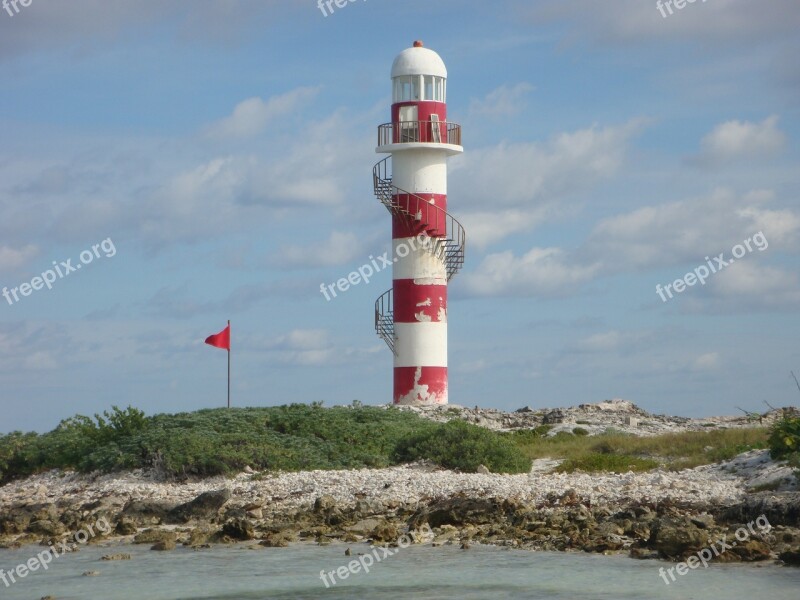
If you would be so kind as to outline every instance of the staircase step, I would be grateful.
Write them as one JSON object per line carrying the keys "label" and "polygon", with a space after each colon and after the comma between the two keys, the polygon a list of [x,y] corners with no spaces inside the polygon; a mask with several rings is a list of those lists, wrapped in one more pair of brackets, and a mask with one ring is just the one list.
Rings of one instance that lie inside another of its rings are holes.
{"label": "staircase step", "polygon": [[[443,215],[443,224],[435,227],[423,219],[423,210],[413,213],[395,200],[397,194],[415,198],[422,203],[426,199],[396,187],[390,177],[389,157],[376,164],[373,173],[375,195],[381,203],[385,205],[391,214],[404,219],[415,225],[423,222],[423,229],[434,241],[429,247],[429,251],[443,262],[448,281],[462,268],[464,261],[464,242],[465,236],[463,228],[459,222],[447,212],[433,204],[429,203],[433,210],[440,210]],[[376,329],[380,328],[379,334],[393,350],[393,316],[387,315],[376,315]],[[445,237],[436,236],[444,229],[449,235]]]}

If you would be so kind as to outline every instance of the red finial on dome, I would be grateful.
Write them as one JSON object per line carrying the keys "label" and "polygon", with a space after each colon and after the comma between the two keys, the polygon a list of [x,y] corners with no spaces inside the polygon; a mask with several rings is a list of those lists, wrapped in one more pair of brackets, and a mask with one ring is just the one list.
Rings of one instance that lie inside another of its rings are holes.
{"label": "red finial on dome", "polygon": [[417,40],[413,42],[413,47],[418,48],[420,48],[424,46],[423,42],[421,40]]}

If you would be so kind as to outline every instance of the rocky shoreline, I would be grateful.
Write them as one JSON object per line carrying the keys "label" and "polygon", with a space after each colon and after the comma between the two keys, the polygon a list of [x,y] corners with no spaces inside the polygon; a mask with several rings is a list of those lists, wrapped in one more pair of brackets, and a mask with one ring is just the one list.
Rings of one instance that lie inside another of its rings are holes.
{"label": "rocky shoreline", "polygon": [[414,412],[428,419],[440,422],[458,419],[497,431],[509,431],[534,428],[544,425],[550,426],[550,436],[562,432],[571,432],[574,427],[579,426],[585,429],[589,435],[599,434],[611,429],[618,432],[641,436],[649,436],[688,431],[708,431],[712,429],[733,429],[757,427],[767,427],[787,416],[799,415],[797,407],[772,408],[764,414],[751,413],[734,416],[717,416],[698,418],[653,414],[624,399],[616,398],[597,403],[581,404],[577,406],[557,408],[537,408],[523,407],[513,412],[477,407],[471,408],[453,404],[445,406],[401,406],[400,409]]}
{"label": "rocky shoreline", "polygon": [[[79,543],[76,533],[92,528],[87,543],[147,544],[155,550],[171,550],[180,545],[200,549],[212,544],[245,543],[257,547],[280,547],[295,542],[396,544],[403,534],[432,529],[434,545],[457,544],[467,550],[473,542],[536,550],[626,553],[635,558],[681,561],[726,540],[735,541],[713,560],[728,562],[778,560],[790,565],[800,565],[800,493],[794,472],[786,464],[773,462],[766,450],[753,450],[725,463],[674,472],[662,469],[643,473],[550,473],[558,461],[536,460],[530,473],[515,475],[457,473],[423,463],[380,469],[259,474],[249,469],[233,478],[217,477],[194,481],[162,481],[152,472],[138,471],[101,475],[51,471],[0,486],[0,548],[19,548],[28,544]],[[678,431],[765,425],[796,409],[778,409],[760,416],[690,419],[652,415],[621,399],[562,409],[522,409],[513,413],[451,406],[436,408],[403,407],[438,421],[460,418],[489,428],[509,430],[551,425],[550,435],[580,424],[591,434],[612,428],[643,436]]]}
{"label": "rocky shoreline", "polygon": [[[747,493],[747,473],[732,473],[729,465],[707,466],[683,471],[592,475],[531,472],[525,475],[461,474],[419,464],[387,469],[352,471],[324,471],[267,475],[245,472],[232,479],[216,478],[193,482],[158,482],[145,472],[95,476],[53,471],[0,487],[0,548],[19,548],[26,544],[53,544],[95,525],[89,543],[149,544],[155,550],[172,550],[179,544],[194,548],[238,542],[275,547],[298,541],[396,544],[403,533],[431,527],[433,545],[482,543],[538,550],[628,553],[631,557],[682,560],[723,539],[733,540],[739,529],[751,524],[747,537],[716,558],[719,562],[781,560],[788,564],[800,564],[800,491]],[[754,451],[739,459],[739,464],[763,461],[763,451]],[[769,531],[751,526],[759,517],[768,521]],[[109,525],[100,532],[96,524],[101,520]]]}

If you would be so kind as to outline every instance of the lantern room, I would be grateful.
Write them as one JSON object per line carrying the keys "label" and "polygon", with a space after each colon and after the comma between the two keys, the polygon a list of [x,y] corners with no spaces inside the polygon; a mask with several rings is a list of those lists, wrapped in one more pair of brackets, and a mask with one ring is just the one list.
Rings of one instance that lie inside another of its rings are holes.
{"label": "lantern room", "polygon": [[393,96],[391,111],[391,126],[384,129],[384,137],[379,142],[379,147],[388,144],[421,143],[460,145],[460,128],[448,126],[446,101],[447,71],[444,63],[437,53],[424,47],[422,42],[415,41],[413,47],[405,50],[398,55],[393,64],[391,73]]}

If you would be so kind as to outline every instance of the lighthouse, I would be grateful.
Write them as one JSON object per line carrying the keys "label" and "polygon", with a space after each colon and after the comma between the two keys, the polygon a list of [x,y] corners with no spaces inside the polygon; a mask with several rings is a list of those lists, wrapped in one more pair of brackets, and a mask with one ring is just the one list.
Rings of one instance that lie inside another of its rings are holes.
{"label": "lighthouse", "polygon": [[391,122],[379,126],[377,153],[389,155],[374,166],[373,175],[375,195],[391,214],[393,253],[393,287],[378,298],[375,307],[375,329],[394,354],[393,404],[425,404],[442,405],[448,403],[447,287],[449,281],[464,264],[465,230],[447,210],[447,159],[462,152],[460,125],[447,121],[447,70],[440,56],[418,41],[397,56],[391,69],[392,91]]}

